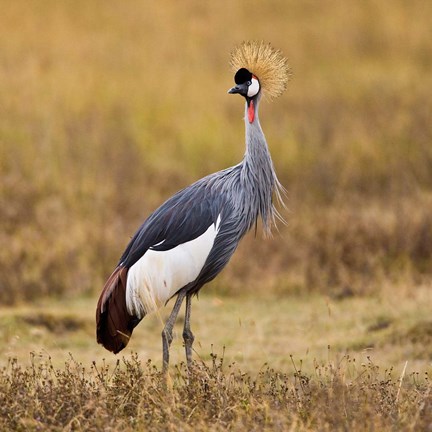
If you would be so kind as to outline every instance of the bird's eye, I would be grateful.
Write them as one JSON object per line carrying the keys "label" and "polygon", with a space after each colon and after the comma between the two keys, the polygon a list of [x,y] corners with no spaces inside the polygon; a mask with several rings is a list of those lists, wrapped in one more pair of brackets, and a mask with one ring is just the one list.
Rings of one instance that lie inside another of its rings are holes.
{"label": "bird's eye", "polygon": [[249,87],[252,83],[253,82],[249,80],[248,82],[247,80],[247,84]]}

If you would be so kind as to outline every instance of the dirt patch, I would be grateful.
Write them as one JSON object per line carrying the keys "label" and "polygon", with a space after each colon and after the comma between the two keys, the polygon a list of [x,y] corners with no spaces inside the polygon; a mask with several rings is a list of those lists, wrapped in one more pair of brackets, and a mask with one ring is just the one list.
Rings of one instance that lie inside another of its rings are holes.
{"label": "dirt patch", "polygon": [[404,330],[395,330],[388,338],[387,342],[394,345],[406,346],[412,357],[420,359],[432,359],[432,321],[421,321]]}
{"label": "dirt patch", "polygon": [[78,331],[83,329],[87,327],[88,325],[87,321],[75,317],[69,316],[57,316],[52,314],[46,313],[38,313],[27,316],[23,316],[19,318],[25,323],[32,326],[42,327],[52,333],[59,334],[68,333]]}
{"label": "dirt patch", "polygon": [[367,327],[367,331],[370,332],[375,332],[386,329],[393,323],[393,320],[390,318],[382,316],[376,318],[376,320]]}
{"label": "dirt patch", "polygon": [[396,332],[391,335],[391,342],[394,343],[401,344],[409,342],[410,343],[419,343],[427,345],[432,345],[432,321],[421,321],[412,326],[408,330]]}

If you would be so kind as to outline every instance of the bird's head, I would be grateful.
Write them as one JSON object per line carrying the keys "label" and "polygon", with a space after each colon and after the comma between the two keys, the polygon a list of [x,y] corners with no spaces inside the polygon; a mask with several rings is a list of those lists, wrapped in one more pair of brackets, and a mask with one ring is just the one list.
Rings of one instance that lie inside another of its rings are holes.
{"label": "bird's head", "polygon": [[236,86],[232,87],[227,93],[234,94],[239,94],[243,96],[247,99],[257,96],[260,91],[260,86],[259,79],[246,68],[241,68],[235,73],[234,79]]}
{"label": "bird's head", "polygon": [[239,94],[245,97],[247,105],[247,110],[249,123],[253,123],[255,116],[255,111],[256,101],[259,97],[260,89],[260,83],[257,77],[251,72],[247,68],[242,67],[235,73],[234,79],[236,86],[232,87],[227,93],[234,94]]}
{"label": "bird's head", "polygon": [[270,100],[282,94],[286,88],[288,79],[290,74],[286,58],[282,55],[281,51],[275,49],[269,44],[262,41],[248,41],[241,44],[235,48],[231,54],[231,59],[230,63],[235,73],[234,80],[236,85],[227,92],[233,94],[239,94],[245,97],[247,103],[249,122],[252,123],[255,117],[255,105],[262,95]]}

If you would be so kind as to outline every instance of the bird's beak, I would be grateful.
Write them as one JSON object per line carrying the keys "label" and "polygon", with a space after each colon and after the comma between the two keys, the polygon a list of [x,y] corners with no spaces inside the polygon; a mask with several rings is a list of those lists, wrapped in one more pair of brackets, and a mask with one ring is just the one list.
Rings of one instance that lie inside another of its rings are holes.
{"label": "bird's beak", "polygon": [[242,83],[244,84],[239,84],[234,87],[228,90],[229,95],[230,94],[240,94],[244,96],[246,96],[248,91],[248,87],[247,83]]}

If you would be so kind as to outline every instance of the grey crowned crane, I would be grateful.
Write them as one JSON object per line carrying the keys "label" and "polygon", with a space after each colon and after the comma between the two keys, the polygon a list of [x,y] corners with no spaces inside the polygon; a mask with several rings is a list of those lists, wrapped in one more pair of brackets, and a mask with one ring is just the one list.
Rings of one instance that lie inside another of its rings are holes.
{"label": "grey crowned crane", "polygon": [[269,232],[278,214],[273,204],[273,194],[281,201],[282,187],[277,178],[267,144],[259,121],[258,110],[262,96],[271,99],[278,96],[285,90],[289,75],[287,62],[280,51],[263,42],[250,41],[239,45],[231,54],[231,65],[235,71],[235,86],[227,92],[241,95],[245,100],[246,151],[243,159],[239,164],[207,176],[176,193],[149,216],[134,235],[102,290],[96,309],[97,341],[110,351],[117,353],[127,345],[135,326],[147,315],[163,306],[172,298],[177,296],[173,309],[162,332],[163,352],[163,369],[167,371],[173,327],[183,300],[187,299],[183,335],[188,367],[192,363],[192,346],[194,338],[190,328],[191,298],[208,282],[214,279],[227,264],[245,233],[261,218],[265,232]]}

